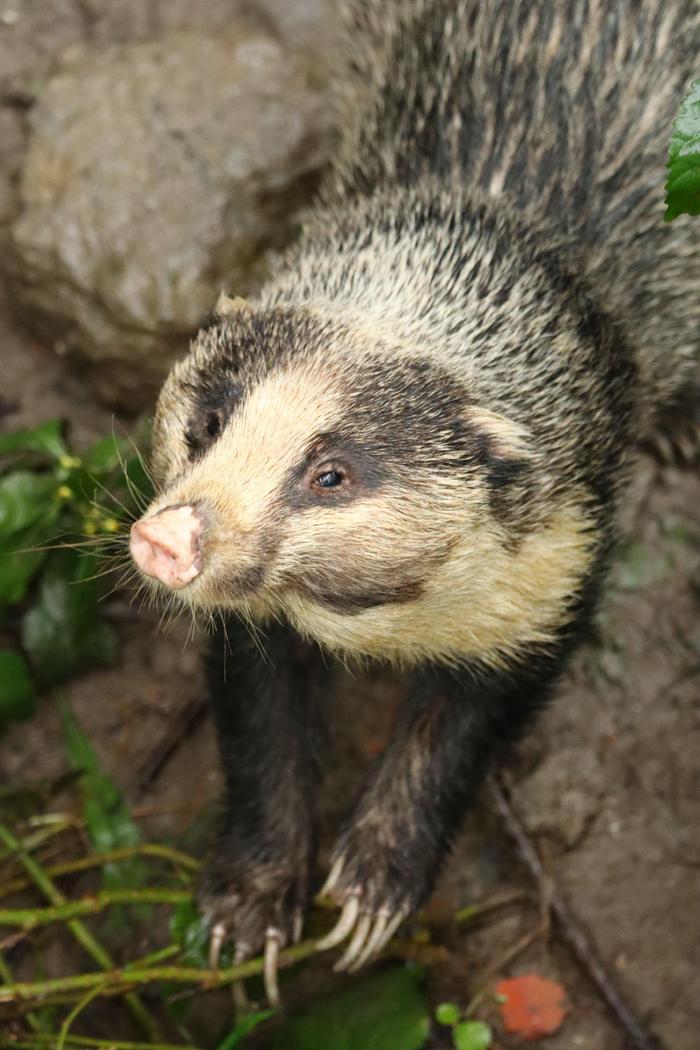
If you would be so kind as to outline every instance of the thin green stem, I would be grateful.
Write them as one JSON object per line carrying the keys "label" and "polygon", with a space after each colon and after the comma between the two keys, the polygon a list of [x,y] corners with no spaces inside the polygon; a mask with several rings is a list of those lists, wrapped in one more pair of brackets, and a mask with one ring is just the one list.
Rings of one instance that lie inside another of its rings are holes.
{"label": "thin green stem", "polygon": [[[0,952],[0,976],[6,984],[12,984],[13,980],[13,975],[2,952]],[[27,1023],[36,1031],[39,1031],[41,1027],[40,1021],[31,1011],[26,1014]]]}
{"label": "thin green stem", "polygon": [[26,929],[59,921],[66,921],[85,916],[96,914],[113,905],[136,904],[177,904],[192,901],[192,895],[189,891],[173,889],[144,888],[135,890],[103,890],[82,900],[68,902],[48,908],[8,909],[0,909],[0,926],[20,926]]}
{"label": "thin green stem", "polygon": [[[14,852],[30,878],[47,899],[57,908],[66,904],[66,899],[39,864],[23,849],[22,845],[5,825],[0,822],[0,839],[7,848]],[[77,919],[71,919],[66,924],[74,937],[95,962],[105,971],[113,970],[114,964],[109,954],[90,932],[84,924]],[[132,1015],[139,1023],[147,1036],[154,1040],[160,1037],[159,1025],[135,995],[129,995],[124,998]]]}
{"label": "thin green stem", "polygon": [[[64,818],[52,822],[50,826],[43,826],[38,830],[24,839],[19,844],[21,849],[24,853],[28,853],[34,850],[48,840],[65,831],[79,827],[79,823],[72,819]],[[8,861],[13,859],[16,854],[16,850],[8,850],[4,851],[0,851],[0,861]]]}
{"label": "thin green stem", "polygon": [[[201,867],[200,862],[188,855],[172,848],[155,844],[144,844],[131,847],[122,847],[54,865],[45,867],[46,874],[53,878],[88,870],[140,856],[152,857],[169,861],[176,867],[195,872]],[[28,879],[17,879],[0,887],[0,897],[8,896],[25,888],[28,884]]]}
{"label": "thin green stem", "polygon": [[62,1025],[56,1046],[56,1050],[64,1050],[70,1031],[71,1026],[80,1014],[89,1004],[93,1000],[98,997],[102,989],[102,985],[98,985],[90,990],[83,996],[69,1013]]}
{"label": "thin green stem", "polygon": [[459,923],[472,922],[492,912],[527,899],[528,894],[519,890],[511,890],[494,896],[459,909],[454,916],[454,922]]}
{"label": "thin green stem", "polygon": [[124,969],[128,970],[132,968],[141,969],[155,965],[182,952],[181,946],[177,944],[171,944],[164,948],[157,950],[139,958],[125,965]]}
{"label": "thin green stem", "polygon": [[[101,984],[106,985],[101,994],[112,996],[124,994],[126,989],[159,981],[196,984],[205,991],[262,973],[264,959],[256,958],[240,964],[219,970],[201,969],[195,967],[177,966],[148,967],[141,969],[127,967],[106,972],[82,974],[33,982],[16,982],[10,985],[0,986],[0,1003],[34,999],[87,990]],[[316,953],[316,941],[307,941],[281,952],[279,961],[281,966],[297,963]]]}
{"label": "thin green stem", "polygon": [[[66,1050],[126,1050],[201,1050],[192,1044],[176,1044],[134,1042],[114,1039],[106,1039],[84,1036],[74,1036],[68,1035],[65,1041]],[[56,1036],[51,1034],[36,1034],[31,1041],[11,1040],[4,1040],[0,1035],[0,1046],[9,1050],[36,1050],[41,1046],[47,1046],[51,1050],[55,1050],[55,1045]]]}

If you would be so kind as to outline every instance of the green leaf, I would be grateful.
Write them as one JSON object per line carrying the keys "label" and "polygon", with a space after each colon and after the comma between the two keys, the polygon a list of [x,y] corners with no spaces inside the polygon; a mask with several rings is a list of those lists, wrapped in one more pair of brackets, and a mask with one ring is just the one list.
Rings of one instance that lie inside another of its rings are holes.
{"label": "green leaf", "polygon": [[102,765],[87,736],[73,714],[66,700],[60,699],[59,708],[63,729],[66,752],[73,768],[82,771],[82,786],[85,796],[85,815],[88,834],[95,849],[100,853],[119,847],[136,845],[140,838],[138,829],[121,797],[119,790],[103,770]]}
{"label": "green leaf", "polygon": [[[141,458],[135,451],[128,439],[122,439],[112,436],[94,444],[84,457],[84,466],[87,473],[92,479],[104,484],[130,511],[139,509],[137,505],[141,502],[145,507],[152,494],[152,485]],[[97,495],[97,501],[105,505],[105,509],[117,517],[122,516],[116,500],[111,500],[101,489]]]}
{"label": "green leaf", "polygon": [[4,603],[15,604],[23,599],[33,577],[46,559],[48,552],[47,547],[57,542],[61,533],[59,519],[63,508],[57,500],[52,502],[46,515],[39,521],[29,527],[6,536],[0,533],[0,605]]}
{"label": "green leaf", "polygon": [[459,1021],[460,1013],[459,1009],[454,1003],[446,1002],[438,1005],[435,1011],[435,1016],[438,1023],[447,1026],[453,1026]]}
{"label": "green leaf", "polygon": [[86,453],[83,458],[84,465],[91,473],[100,474],[108,473],[116,469],[119,465],[120,456],[123,456],[123,450],[119,441],[115,436],[111,435],[94,443]]}
{"label": "green leaf", "polygon": [[36,698],[34,688],[26,662],[20,654],[13,651],[2,649],[0,653],[0,727],[11,721],[18,721],[27,719],[33,714],[36,706]]}
{"label": "green leaf", "polygon": [[57,497],[57,483],[51,475],[34,473],[29,471],[15,471],[0,478],[0,536],[6,536],[24,529],[42,520],[54,520],[61,506],[60,501]]}
{"label": "green leaf", "polygon": [[89,667],[105,665],[113,662],[116,646],[113,632],[100,616],[99,599],[99,581],[93,578],[99,566],[94,556],[72,550],[56,551],[49,559],[42,577],[36,604],[25,615],[22,622],[22,640],[39,680],[45,684],[53,684]]}
{"label": "green leaf", "polygon": [[53,420],[32,429],[23,429],[0,435],[0,456],[12,453],[30,452],[43,454],[55,458],[59,458],[68,454],[68,450],[61,436],[62,425],[61,421]]}
{"label": "green leaf", "polygon": [[665,216],[666,221],[671,221],[680,214],[700,215],[700,79],[693,83],[689,94],[682,103],[678,116],[674,124],[669,147],[668,170],[666,184],[666,198],[667,208]]}
{"label": "green leaf", "polygon": [[457,1050],[487,1050],[492,1044],[492,1033],[488,1025],[478,1021],[466,1021],[458,1024],[453,1031],[454,1045]]}
{"label": "green leaf", "polygon": [[274,1010],[269,1009],[250,1014],[244,1017],[238,1022],[232,1032],[217,1046],[216,1050],[232,1050],[240,1044],[244,1038],[262,1023],[274,1015]]}
{"label": "green leaf", "polygon": [[[115,848],[136,846],[140,840],[140,833],[116,785],[104,771],[101,763],[88,738],[65,700],[61,699],[58,704],[62,722],[66,752],[73,768],[82,772],[81,787],[85,824],[92,845],[97,852],[106,852]],[[104,886],[109,889],[135,889],[147,882],[148,868],[138,857],[103,866]],[[142,916],[150,910],[142,907],[138,910]],[[115,912],[120,919],[124,914]]]}
{"label": "green leaf", "polygon": [[419,1050],[424,1044],[429,1032],[430,1017],[419,983],[423,971],[408,967],[378,973],[315,1005],[305,1014],[274,1029],[262,1044],[268,1050]]}
{"label": "green leaf", "polygon": [[30,531],[17,534],[18,545],[12,544],[12,549],[7,549],[8,545],[0,540],[0,602],[14,604],[21,601],[25,594],[33,577],[47,556],[45,551],[29,551],[34,542],[30,537],[34,534]]}
{"label": "green leaf", "polygon": [[209,925],[200,913],[192,900],[175,905],[170,920],[170,932],[174,941],[182,947],[184,958],[189,964],[206,968],[208,964],[208,953],[210,936]]}

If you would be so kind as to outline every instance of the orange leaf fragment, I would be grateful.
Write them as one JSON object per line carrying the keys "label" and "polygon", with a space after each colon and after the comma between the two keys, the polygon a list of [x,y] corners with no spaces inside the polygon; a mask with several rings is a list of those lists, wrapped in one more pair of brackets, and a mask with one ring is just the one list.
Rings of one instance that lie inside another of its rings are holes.
{"label": "orange leaf fragment", "polygon": [[567,1011],[566,994],[562,984],[534,975],[524,975],[514,978],[501,980],[496,987],[497,996],[505,998],[500,1007],[502,1018],[506,1032],[519,1036],[525,1040],[532,1040],[555,1033],[561,1026]]}

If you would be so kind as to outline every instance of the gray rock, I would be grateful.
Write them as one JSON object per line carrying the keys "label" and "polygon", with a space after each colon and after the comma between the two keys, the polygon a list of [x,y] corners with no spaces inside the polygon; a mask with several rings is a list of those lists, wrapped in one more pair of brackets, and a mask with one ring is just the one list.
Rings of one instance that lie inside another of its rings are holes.
{"label": "gray rock", "polygon": [[248,7],[251,13],[257,17],[266,19],[277,35],[290,45],[314,53],[318,61],[332,63],[336,54],[340,24],[340,0],[250,0]]}
{"label": "gray rock", "polygon": [[32,134],[21,178],[22,213],[13,225],[7,263],[17,303],[27,321],[56,347],[81,356],[98,396],[109,402],[136,408],[146,403],[223,286],[246,295],[260,278],[265,250],[281,247],[294,232],[294,212],[308,197],[329,145],[329,111],[325,89],[314,62],[284,48],[272,35],[239,20],[214,39],[192,31],[174,32],[154,42],[138,42],[97,52],[74,48],[47,86],[31,116]]}
{"label": "gray rock", "polygon": [[531,833],[548,835],[567,848],[573,847],[582,837],[599,810],[605,786],[605,773],[597,757],[583,748],[563,748],[548,755],[540,764],[518,787],[518,801]]}

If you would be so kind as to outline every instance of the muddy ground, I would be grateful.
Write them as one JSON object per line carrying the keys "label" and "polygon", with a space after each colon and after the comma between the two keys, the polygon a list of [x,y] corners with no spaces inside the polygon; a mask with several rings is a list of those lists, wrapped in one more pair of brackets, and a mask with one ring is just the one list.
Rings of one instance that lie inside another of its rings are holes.
{"label": "muddy ground", "polygon": [[[694,474],[641,458],[628,505],[629,531],[600,617],[598,638],[580,654],[555,703],[520,750],[510,773],[514,802],[551,876],[591,935],[617,984],[648,1027],[662,1037],[666,1050],[696,1050],[700,1044],[700,739],[700,479]],[[180,710],[201,696],[196,640],[184,646],[188,625],[176,625],[166,636],[155,634],[156,618],[130,607],[127,596],[117,592],[106,605],[122,639],[120,663],[112,669],[85,676],[67,687],[70,699],[107,767],[130,801],[142,807],[150,835],[182,835],[217,794],[218,775],[211,725],[204,719],[187,735],[148,790],[136,792],[139,775]],[[12,214],[12,180],[24,148],[23,119],[33,83],[45,75],[57,50],[90,33],[107,41],[152,32],[158,4],[0,1],[0,221]],[[8,297],[0,294],[0,427],[12,428],[59,416],[67,420],[77,446],[111,429],[111,415],[93,404],[77,376],[49,346],[36,345],[13,319]],[[438,918],[475,899],[519,887],[537,893],[485,798],[468,826],[439,885],[431,910]],[[394,703],[396,690],[380,676],[368,682],[346,681],[334,706],[334,756],[328,760],[325,847],[361,771],[384,734],[385,709]],[[554,1050],[622,1050],[626,1042],[553,929],[515,959],[509,972],[535,971],[563,981],[572,1008],[562,1031],[546,1043]],[[429,991],[435,1002],[450,998],[466,1003],[484,975],[539,921],[537,904],[514,907],[481,929],[444,932],[450,955],[430,968]],[[47,697],[37,717],[0,738],[0,782],[20,783],[65,769],[55,711]],[[321,965],[308,968],[288,995],[295,1004],[333,984]],[[66,962],[58,956],[46,964],[58,968]],[[210,1018],[201,1019],[204,1039]]]}

